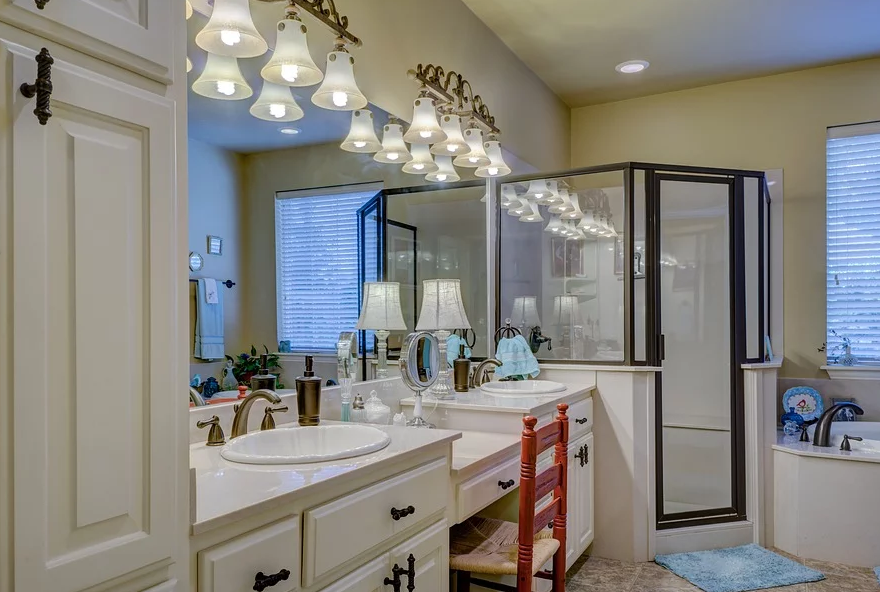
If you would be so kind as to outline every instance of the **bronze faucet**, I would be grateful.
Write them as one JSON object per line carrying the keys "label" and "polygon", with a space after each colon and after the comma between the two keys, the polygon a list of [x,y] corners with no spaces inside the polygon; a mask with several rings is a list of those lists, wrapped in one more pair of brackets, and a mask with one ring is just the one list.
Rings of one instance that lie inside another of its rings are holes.
{"label": "bronze faucet", "polygon": [[500,367],[503,363],[498,360],[493,358],[488,358],[476,366],[471,375],[469,386],[471,388],[479,388],[483,383],[488,381],[489,370],[485,368],[488,365],[492,365],[495,367]]}
{"label": "bronze faucet", "polygon": [[194,387],[190,386],[189,391],[190,401],[196,406],[204,406],[207,404],[202,396]]}
{"label": "bronze faucet", "polygon": [[838,411],[844,408],[850,408],[855,411],[856,415],[864,415],[863,409],[855,403],[846,402],[836,404],[825,410],[817,423],[813,436],[813,445],[820,447],[830,447],[831,425]]}
{"label": "bronze faucet", "polygon": [[250,409],[254,402],[259,399],[265,399],[275,406],[283,402],[276,392],[266,389],[260,389],[251,392],[242,400],[241,404],[235,406],[235,413],[231,430],[230,438],[233,439],[247,433],[248,420]]}

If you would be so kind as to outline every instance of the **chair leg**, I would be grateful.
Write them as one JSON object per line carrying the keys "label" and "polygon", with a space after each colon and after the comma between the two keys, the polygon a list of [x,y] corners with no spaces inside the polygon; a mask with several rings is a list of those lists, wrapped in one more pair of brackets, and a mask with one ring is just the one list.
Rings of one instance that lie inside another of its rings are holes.
{"label": "chair leg", "polygon": [[565,581],[566,571],[565,567],[566,557],[566,552],[564,546],[555,552],[553,559],[552,578],[552,592],[565,592]]}
{"label": "chair leg", "polygon": [[470,572],[460,570],[457,573],[457,592],[470,592],[471,574]]}

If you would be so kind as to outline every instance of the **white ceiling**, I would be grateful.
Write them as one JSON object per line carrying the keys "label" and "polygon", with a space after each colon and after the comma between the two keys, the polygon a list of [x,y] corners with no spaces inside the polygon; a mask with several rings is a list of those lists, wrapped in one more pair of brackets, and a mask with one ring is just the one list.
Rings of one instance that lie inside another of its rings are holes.
{"label": "white ceiling", "polygon": [[[880,52],[880,0],[550,0],[463,0],[547,85],[572,107],[601,103],[708,84],[878,56]],[[639,74],[622,75],[613,69],[619,62],[637,59],[649,60],[651,67]]]}

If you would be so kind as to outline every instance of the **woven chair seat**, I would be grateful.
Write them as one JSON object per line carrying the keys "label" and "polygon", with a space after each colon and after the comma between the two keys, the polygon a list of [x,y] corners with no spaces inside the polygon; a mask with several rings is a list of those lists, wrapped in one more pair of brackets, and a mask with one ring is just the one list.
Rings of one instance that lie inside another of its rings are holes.
{"label": "woven chair seat", "polygon": [[[472,517],[465,522],[452,527],[450,534],[450,569],[474,573],[498,575],[517,575],[518,541],[518,524],[490,518]],[[552,530],[544,529],[536,534],[533,547],[532,575],[538,572],[553,556],[560,546],[559,541],[553,538]]]}

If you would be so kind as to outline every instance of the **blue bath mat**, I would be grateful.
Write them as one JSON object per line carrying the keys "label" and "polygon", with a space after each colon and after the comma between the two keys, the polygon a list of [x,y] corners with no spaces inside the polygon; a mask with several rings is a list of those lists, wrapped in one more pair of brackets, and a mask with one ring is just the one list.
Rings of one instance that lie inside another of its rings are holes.
{"label": "blue bath mat", "polygon": [[739,547],[668,555],[658,555],[654,561],[707,592],[743,592],[822,580],[825,576],[821,573],[754,544]]}
{"label": "blue bath mat", "polygon": [[880,567],[875,567],[874,570],[874,572],[878,580],[879,583],[880,581]]}

